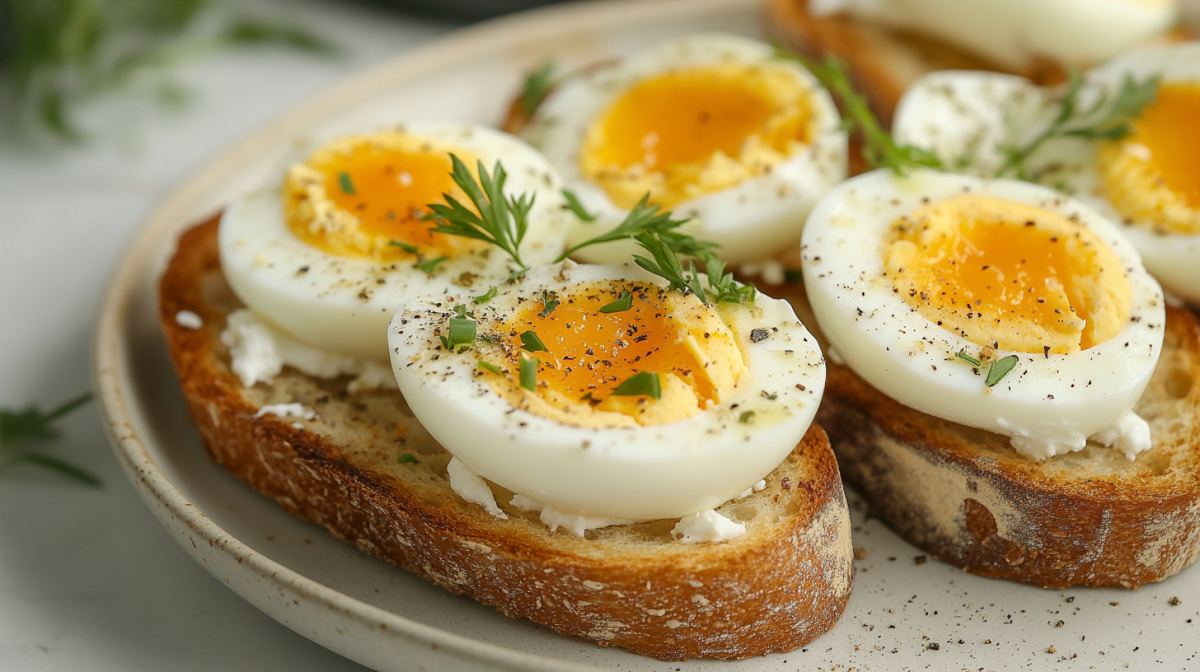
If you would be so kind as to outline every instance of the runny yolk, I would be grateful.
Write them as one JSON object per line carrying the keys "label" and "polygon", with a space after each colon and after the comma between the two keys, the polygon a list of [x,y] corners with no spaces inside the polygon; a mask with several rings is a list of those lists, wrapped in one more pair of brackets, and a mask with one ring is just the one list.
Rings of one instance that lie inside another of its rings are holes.
{"label": "runny yolk", "polygon": [[[604,119],[603,134],[605,141],[597,156],[602,163],[627,168],[640,164],[650,171],[660,171],[679,164],[705,163],[718,150],[730,157],[738,157],[743,143],[749,136],[759,133],[774,111],[770,99],[743,79],[721,76],[708,70],[697,69],[669,73],[637,84],[615,103]],[[783,141],[778,149],[786,149],[786,138],[776,138],[776,142]],[[803,128],[792,129],[798,135],[803,134]]]}
{"label": "runny yolk", "polygon": [[543,300],[530,301],[508,326],[509,352],[518,353],[522,346],[520,333],[533,330],[550,352],[526,353],[541,360],[537,376],[538,383],[573,400],[579,400],[589,395],[593,405],[611,396],[615,387],[639,372],[674,373],[690,385],[703,405],[718,394],[697,357],[680,344],[682,325],[669,318],[665,290],[648,285],[628,285],[633,295],[632,308],[621,312],[603,313],[599,309],[619,298],[619,294],[607,291],[590,291],[560,298],[561,303],[545,316]]}
{"label": "runny yolk", "polygon": [[456,188],[450,176],[452,166],[448,154],[411,153],[367,144],[356,146],[353,152],[336,154],[326,162],[312,165],[324,175],[326,195],[335,206],[358,217],[361,231],[372,238],[384,238],[417,247],[426,255],[452,253],[444,235],[432,233],[435,222],[420,219],[429,203],[443,202],[443,194],[452,192]]}
{"label": "runny yolk", "polygon": [[1149,163],[1167,187],[1180,196],[1189,207],[1200,209],[1200,83],[1166,83],[1159,87],[1155,101],[1146,107],[1134,125],[1134,134],[1124,141],[1139,144],[1149,149]]}

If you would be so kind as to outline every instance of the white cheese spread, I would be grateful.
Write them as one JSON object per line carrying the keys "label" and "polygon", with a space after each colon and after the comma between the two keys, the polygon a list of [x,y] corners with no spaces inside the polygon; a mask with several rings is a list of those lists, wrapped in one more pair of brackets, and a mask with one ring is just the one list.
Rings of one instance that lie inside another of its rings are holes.
{"label": "white cheese spread", "polygon": [[510,503],[514,506],[524,511],[533,511],[540,512],[540,520],[553,532],[561,527],[582,538],[587,530],[609,526],[630,524],[637,521],[618,518],[596,517],[572,514],[560,511],[551,506],[539,503],[522,495],[515,495]]}
{"label": "white cheese spread", "polygon": [[493,493],[485,480],[456,458],[452,458],[447,467],[449,477],[452,490],[468,502],[480,505],[490,514],[498,518],[507,519],[507,514],[497,506]]}
{"label": "white cheese spread", "polygon": [[731,520],[713,510],[706,510],[683,517],[671,532],[672,536],[685,543],[710,542],[721,542],[742,536],[746,531],[745,525]]}
{"label": "white cheese spread", "polygon": [[299,403],[281,403],[279,404],[272,404],[261,407],[254,417],[258,418],[268,414],[274,415],[280,417],[297,417],[306,420],[313,420],[318,416],[314,410]]}

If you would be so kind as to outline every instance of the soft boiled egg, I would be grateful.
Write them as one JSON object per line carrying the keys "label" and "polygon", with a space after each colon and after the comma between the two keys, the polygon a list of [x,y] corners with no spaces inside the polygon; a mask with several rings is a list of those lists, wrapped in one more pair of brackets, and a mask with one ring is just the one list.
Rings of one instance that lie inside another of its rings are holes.
{"label": "soft boiled egg", "polygon": [[1012,437],[1012,445],[1019,453],[1039,459],[1084,448],[1089,438],[1121,450],[1130,458],[1151,446],[1148,425],[1131,412],[1157,365],[1163,340],[1164,304],[1160,286],[1144,271],[1137,254],[1112,223],[1087,206],[1048,189],[1028,183],[919,171],[904,177],[877,170],[841,184],[816,208],[806,226],[802,247],[804,283],[815,314],[834,351],[864,380],[906,406],[947,420]]}
{"label": "soft boiled egg", "polygon": [[1177,0],[992,0],[988,2],[963,2],[959,0],[808,0],[809,11],[817,16],[846,13],[865,20],[938,38],[961,49],[989,59],[1002,66],[1017,70],[1028,69],[1036,59],[1050,58],[1071,66],[1091,65],[1105,60],[1157,36],[1172,26],[1179,13]]}
{"label": "soft boiled egg", "polygon": [[666,288],[665,281],[632,265],[578,265],[568,262],[538,269],[499,288],[494,295],[470,292],[410,303],[392,321],[388,334],[396,379],[413,412],[436,440],[473,472],[531,501],[574,515],[633,521],[680,517],[713,508],[745,492],[780,464],[808,430],[824,387],[825,371],[820,349],[786,302],[759,295],[754,303],[705,305],[696,295]]}
{"label": "soft boiled egg", "polygon": [[[1132,123],[1132,134],[1114,141],[1061,138],[1045,143],[1028,161],[1030,177],[1081,200],[1121,226],[1149,269],[1169,294],[1200,304],[1200,193],[1200,46],[1200,42],[1133,52],[1089,73],[1081,95],[1081,110],[1102,95],[1113,96],[1128,77],[1140,80],[1156,76],[1161,78],[1155,98]],[[1003,147],[1026,140],[1045,128],[1059,108],[1061,90],[1042,89],[1021,78],[990,73],[942,72],[929,74],[908,90],[897,109],[893,130],[900,141],[928,148],[962,171],[984,176],[993,174],[1004,162]]]}
{"label": "soft boiled egg", "polygon": [[450,177],[453,153],[475,172],[479,160],[489,172],[501,156],[508,171],[505,192],[537,194],[520,254],[527,264],[547,263],[563,252],[565,221],[559,178],[543,157],[520,139],[488,128],[457,124],[415,124],[393,130],[332,140],[286,170],[282,183],[255,192],[231,204],[221,219],[219,240],[222,269],[234,292],[251,310],[306,344],[341,355],[386,361],[386,328],[394,312],[412,299],[466,291],[500,281],[511,272],[509,259],[483,242],[434,232],[435,223],[422,218],[429,203],[445,203],[443,194],[470,203]]}
{"label": "soft boiled egg", "polygon": [[[833,101],[811,73],[797,63],[777,57],[769,45],[732,35],[706,34],[682,38],[630,59],[567,78],[545,100],[523,135],[544,152],[596,221],[577,221],[570,229],[567,242],[574,244],[617,226],[646,193],[652,202],[693,220],[681,231],[720,244],[719,256],[731,264],[766,258],[799,239],[805,217],[819,198],[846,175],[846,139]],[[582,260],[605,263],[627,261],[632,243],[617,242],[588,248],[577,255]]]}

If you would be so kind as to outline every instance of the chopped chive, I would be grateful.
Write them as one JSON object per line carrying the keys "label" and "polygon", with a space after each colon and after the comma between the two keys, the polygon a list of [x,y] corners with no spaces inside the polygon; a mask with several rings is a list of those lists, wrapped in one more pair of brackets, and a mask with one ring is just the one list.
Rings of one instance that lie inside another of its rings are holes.
{"label": "chopped chive", "polygon": [[753,424],[755,419],[755,411],[751,410],[747,410],[742,412],[739,416],[739,420],[738,420],[740,424]]}
{"label": "chopped chive", "polygon": [[613,394],[619,396],[634,396],[645,395],[657,400],[661,398],[661,387],[659,374],[651,372],[638,372],[623,382],[613,390]]}
{"label": "chopped chive", "polygon": [[502,371],[496,366],[488,362],[480,359],[477,363],[478,367],[486,371],[499,375],[503,375]]}
{"label": "chopped chive", "polygon": [[399,241],[392,240],[394,241],[389,241],[388,245],[398,247],[409,253],[414,254],[418,253],[418,248],[410,244]]}
{"label": "chopped chive", "polygon": [[981,360],[967,354],[963,351],[956,352],[956,357],[964,360],[977,367],[982,365]]}
{"label": "chopped chive", "polygon": [[343,193],[349,195],[355,195],[356,193],[352,180],[348,173],[343,171],[339,173],[339,179],[340,187]]}
{"label": "chopped chive", "polygon": [[520,360],[520,372],[519,374],[521,387],[531,391],[536,391],[536,376],[540,360],[535,357],[529,357],[522,353]]}
{"label": "chopped chive", "polygon": [[626,311],[632,308],[632,296],[627,289],[623,289],[619,298],[601,307],[599,312],[607,314]]}
{"label": "chopped chive", "polygon": [[432,275],[438,265],[449,258],[445,256],[421,261],[415,266],[427,275]]}
{"label": "chopped chive", "polygon": [[1019,358],[1015,355],[1010,355],[991,363],[985,383],[987,387],[992,387],[999,383],[1015,366]]}
{"label": "chopped chive", "polygon": [[586,392],[580,399],[580,401],[592,401],[593,397],[591,392]]}
{"label": "chopped chive", "polygon": [[568,189],[563,189],[562,194],[566,200],[568,207],[581,221],[588,222],[596,221],[597,215],[587,212],[577,195],[572,191]]}
{"label": "chopped chive", "polygon": [[545,318],[556,308],[559,302],[555,299],[556,295],[557,294],[543,290],[542,297],[544,306],[542,311],[539,312],[539,316]]}
{"label": "chopped chive", "polygon": [[547,351],[548,349],[537,335],[531,329],[520,334],[520,338],[523,345],[523,349],[530,352]]}
{"label": "chopped chive", "polygon": [[496,286],[491,286],[485,294],[473,298],[473,303],[477,305],[486,303],[497,295],[498,291]]}
{"label": "chopped chive", "polygon": [[411,453],[406,452],[398,456],[397,461],[398,464],[414,463],[418,462],[417,458]]}
{"label": "chopped chive", "polygon": [[460,305],[455,307],[456,316],[450,318],[448,335],[444,335],[439,337],[445,350],[452,352],[464,345],[470,346],[476,338],[477,322],[466,316],[465,307]]}

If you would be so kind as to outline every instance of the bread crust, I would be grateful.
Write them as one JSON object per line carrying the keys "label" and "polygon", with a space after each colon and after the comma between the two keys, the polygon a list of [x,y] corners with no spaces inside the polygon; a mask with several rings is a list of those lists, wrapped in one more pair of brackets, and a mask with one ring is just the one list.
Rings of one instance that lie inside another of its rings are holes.
{"label": "bread crust", "polygon": [[[398,422],[372,425],[353,411],[336,421],[384,437],[389,432],[418,455],[421,464],[397,466],[395,443],[335,441],[327,436],[340,427],[295,428],[290,419],[255,415],[270,386],[243,387],[231,371],[219,335],[229,308],[212,298],[228,292],[221,275],[216,244],[216,218],[185,232],[160,284],[160,317],[189,410],[206,450],[215,461],[296,515],[325,526],[334,535],[454,593],[464,593],[515,618],[525,617],[563,633],[666,660],[683,660],[693,657],[741,658],[798,648],[832,627],[846,606],[852,578],[850,524],[837,466],[824,432],[815,424],[786,462],[768,477],[768,489],[727,506],[759,509],[742,538],[719,544],[687,544],[661,539],[671,525],[653,523],[589,532],[589,540],[552,532],[532,518],[505,505],[509,520],[493,518],[450,491],[443,466],[450,456],[422,436],[397,391],[368,393],[374,406],[388,408]],[[330,404],[347,403],[349,409],[367,408],[337,385],[286,372],[301,385],[322,385]],[[195,311],[205,323],[201,329],[188,329],[175,322],[179,310]],[[623,534],[622,544],[602,542]],[[765,521],[769,509],[778,520]]]}
{"label": "bread crust", "polygon": [[[873,514],[901,536],[933,556],[972,573],[1054,588],[1079,585],[1133,588],[1174,575],[1200,558],[1200,397],[1200,329],[1195,314],[1168,307],[1163,357],[1136,411],[1150,421],[1156,445],[1131,464],[1115,450],[1090,445],[1084,451],[1039,462],[1018,455],[1003,436],[959,425],[910,409],[875,389],[847,367],[827,360],[827,387],[816,418],[828,432],[844,478],[862,494]],[[791,301],[804,322],[821,339],[801,284],[765,288]]]}

